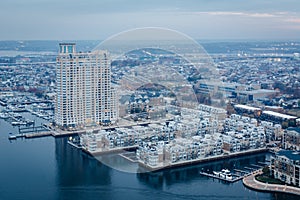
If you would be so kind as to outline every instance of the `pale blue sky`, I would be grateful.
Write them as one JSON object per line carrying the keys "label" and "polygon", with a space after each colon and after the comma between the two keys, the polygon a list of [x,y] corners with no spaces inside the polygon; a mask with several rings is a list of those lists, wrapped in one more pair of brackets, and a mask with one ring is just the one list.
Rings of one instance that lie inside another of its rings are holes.
{"label": "pale blue sky", "polygon": [[0,40],[51,39],[67,40],[90,39],[102,40],[118,32],[134,28],[145,27],[163,27],[173,29],[184,33],[196,39],[261,39],[300,40],[300,0],[294,0],[185,0],[174,0],[170,1],[164,0],[2,0],[0,4]]}

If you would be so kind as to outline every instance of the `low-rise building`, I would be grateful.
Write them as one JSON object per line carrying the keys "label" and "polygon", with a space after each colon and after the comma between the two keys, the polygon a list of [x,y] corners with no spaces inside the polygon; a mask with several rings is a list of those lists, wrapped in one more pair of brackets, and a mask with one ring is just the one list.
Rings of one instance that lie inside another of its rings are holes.
{"label": "low-rise building", "polygon": [[299,151],[300,149],[300,128],[289,128],[284,131],[284,140],[283,138],[284,144],[284,148],[287,149],[295,150]]}
{"label": "low-rise building", "polygon": [[300,175],[300,153],[299,151],[281,150],[273,157],[272,156],[271,165],[271,171],[274,178],[278,179],[288,184],[294,185],[295,186],[300,187],[299,177]]}

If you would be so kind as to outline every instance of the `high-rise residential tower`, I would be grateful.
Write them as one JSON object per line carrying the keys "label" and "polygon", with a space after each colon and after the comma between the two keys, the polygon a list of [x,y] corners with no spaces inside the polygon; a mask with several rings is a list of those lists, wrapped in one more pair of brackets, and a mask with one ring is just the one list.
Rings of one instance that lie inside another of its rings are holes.
{"label": "high-rise residential tower", "polygon": [[76,47],[75,43],[60,43],[59,53],[57,58],[56,77],[57,90],[55,110],[55,121],[56,125],[66,128],[74,127],[79,128],[95,124],[101,124],[114,123],[117,119],[118,115],[118,111],[116,93],[111,84],[111,64],[108,52],[104,51],[95,51],[86,53],[76,52]]}

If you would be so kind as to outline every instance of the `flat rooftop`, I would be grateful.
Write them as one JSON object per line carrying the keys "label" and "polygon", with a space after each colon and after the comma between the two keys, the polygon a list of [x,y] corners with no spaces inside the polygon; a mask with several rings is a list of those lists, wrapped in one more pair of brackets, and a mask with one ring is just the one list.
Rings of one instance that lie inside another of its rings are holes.
{"label": "flat rooftop", "polygon": [[258,111],[262,109],[254,107],[253,107],[246,105],[238,104],[233,106],[236,108],[237,108],[249,110]]}
{"label": "flat rooftop", "polygon": [[258,90],[245,91],[241,91],[240,93],[249,94],[254,94],[252,95],[259,94],[271,94],[279,92],[275,90],[262,89],[258,89]]}
{"label": "flat rooftop", "polygon": [[263,111],[263,114],[271,115],[271,116],[287,119],[295,119],[298,117],[293,116],[280,113],[272,111]]}

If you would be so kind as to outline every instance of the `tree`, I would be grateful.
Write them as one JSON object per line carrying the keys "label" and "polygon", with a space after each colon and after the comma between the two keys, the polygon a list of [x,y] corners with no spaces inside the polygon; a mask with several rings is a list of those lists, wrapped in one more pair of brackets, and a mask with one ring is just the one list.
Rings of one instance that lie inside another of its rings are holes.
{"label": "tree", "polygon": [[265,166],[262,170],[263,174],[268,176],[269,174],[270,176],[270,171],[269,166]]}
{"label": "tree", "polygon": [[285,91],[286,87],[285,86],[282,82],[277,81],[273,84],[273,88],[275,89],[279,89],[281,91]]}

